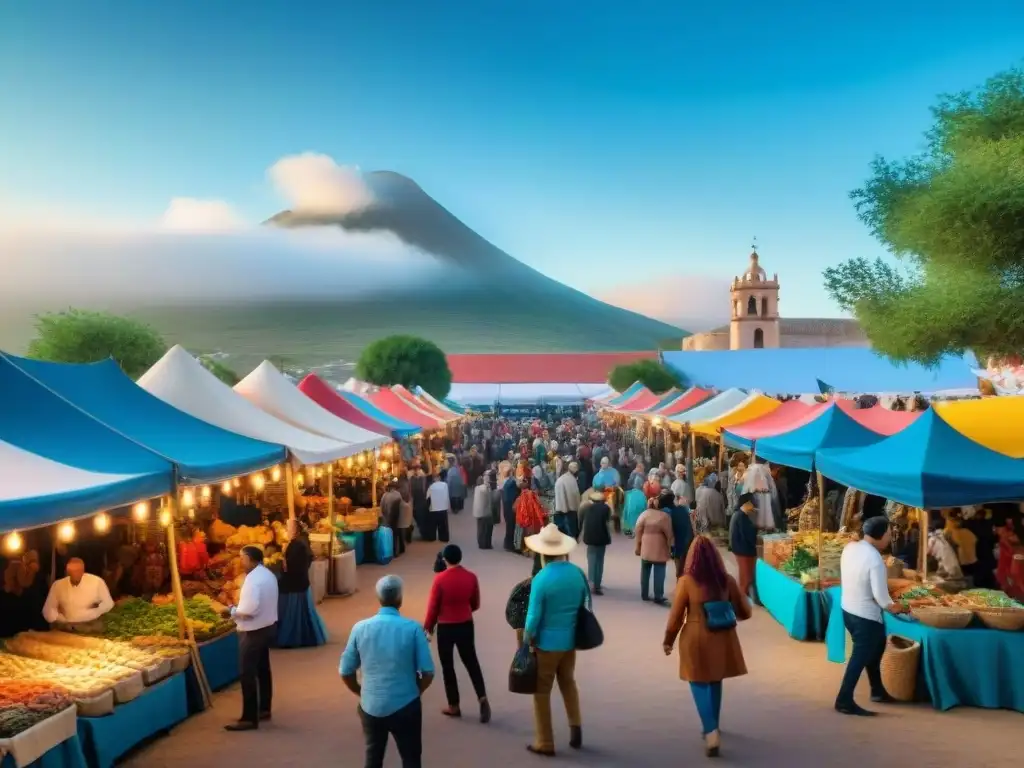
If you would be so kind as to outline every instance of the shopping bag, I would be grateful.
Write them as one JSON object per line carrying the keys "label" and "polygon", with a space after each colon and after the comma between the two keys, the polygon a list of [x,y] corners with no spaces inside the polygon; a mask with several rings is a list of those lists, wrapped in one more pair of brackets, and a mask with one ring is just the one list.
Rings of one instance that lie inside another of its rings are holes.
{"label": "shopping bag", "polygon": [[580,650],[589,650],[598,648],[603,644],[604,640],[603,630],[595,615],[586,605],[582,604],[578,610],[575,633],[575,649]]}
{"label": "shopping bag", "polygon": [[517,650],[510,666],[509,675],[509,692],[528,695],[536,694],[538,682],[538,664],[536,655],[525,643]]}
{"label": "shopping bag", "polygon": [[387,565],[392,561],[394,554],[394,534],[391,528],[382,526],[376,530],[374,537],[374,549],[376,556],[376,562],[381,565]]}

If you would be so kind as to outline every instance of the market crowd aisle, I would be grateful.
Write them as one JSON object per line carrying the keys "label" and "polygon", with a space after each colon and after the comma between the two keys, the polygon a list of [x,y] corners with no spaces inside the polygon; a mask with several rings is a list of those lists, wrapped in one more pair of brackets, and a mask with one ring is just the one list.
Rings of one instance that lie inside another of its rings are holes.
{"label": "market crowd aisle", "polygon": [[[745,766],[818,766],[911,765],[921,768],[962,764],[985,768],[1019,765],[1019,755],[1012,743],[1024,723],[1018,713],[964,709],[940,714],[926,706],[886,707],[886,717],[863,720],[835,715],[832,706],[843,668],[827,661],[823,644],[795,642],[761,609],[739,628],[750,675],[727,682],[724,695],[722,763]],[[704,760],[699,722],[688,688],[677,678],[678,660],[660,652],[667,609],[639,601],[639,565],[632,542],[617,536],[607,555],[604,597],[596,598],[596,610],[606,630],[607,643],[598,650],[580,654],[577,671],[583,713],[585,748],[578,753],[565,747],[569,732],[556,694],[554,711],[559,763],[595,766],[664,766]],[[322,648],[274,652],[275,719],[257,732],[225,735],[222,724],[238,716],[241,701],[237,685],[215,697],[215,709],[189,720],[130,759],[127,764],[141,768],[219,768],[233,764],[261,765],[362,766],[363,740],[354,697],[343,687],[336,669],[350,625],[377,610],[373,584],[387,570],[373,565],[359,568],[360,591],[351,598],[329,600],[320,608],[333,640]],[[468,512],[452,517],[453,541],[465,545],[465,564],[480,576],[484,602],[476,620],[478,649],[495,715],[486,727],[471,717],[456,722],[441,715],[445,695],[439,680],[424,696],[424,766],[471,768],[500,763],[519,766],[548,763],[524,751],[534,732],[530,698],[508,694],[505,683],[515,641],[504,620],[504,602],[512,586],[530,573],[531,559],[499,551],[479,551],[475,546],[474,520]],[[406,584],[405,614],[422,621],[438,546],[416,542],[410,552],[387,569],[402,576]],[[385,766],[400,765],[392,744]],[[472,690],[463,668],[457,665],[464,690]],[[573,559],[582,564],[584,555],[578,550]]]}

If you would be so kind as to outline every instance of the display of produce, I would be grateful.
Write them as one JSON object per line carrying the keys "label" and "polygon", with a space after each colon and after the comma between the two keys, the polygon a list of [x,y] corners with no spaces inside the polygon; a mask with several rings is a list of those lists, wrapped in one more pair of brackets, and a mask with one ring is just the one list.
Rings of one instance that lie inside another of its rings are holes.
{"label": "display of produce", "polygon": [[176,637],[156,636],[138,636],[130,639],[132,646],[160,658],[171,659],[188,654],[188,645]]}
{"label": "display of produce", "polygon": [[99,655],[123,666],[140,671],[149,669],[160,664],[163,659],[156,654],[150,653],[129,643],[102,638],[57,631],[48,632],[26,632],[18,635],[38,642],[47,643],[62,647],[84,651]]}
{"label": "display of produce", "polygon": [[998,590],[984,589],[971,589],[960,593],[957,597],[967,598],[978,607],[1007,608],[1024,609],[1024,604],[1011,598],[1004,592]]}
{"label": "display of produce", "polygon": [[67,690],[57,684],[32,680],[18,680],[6,678],[0,680],[0,739],[11,738],[73,705],[74,701]]}
{"label": "display of produce", "polygon": [[808,548],[801,546],[794,547],[792,555],[780,565],[779,570],[784,573],[794,578],[800,578],[803,573],[817,567],[818,563],[818,558]]}
{"label": "display of produce", "polygon": [[[160,606],[135,597],[118,603],[104,618],[105,627],[104,636],[111,639],[130,639],[136,637],[150,636],[179,637],[177,608],[173,601]],[[185,613],[197,641],[209,640],[232,631],[235,625],[219,616],[212,599],[201,595],[185,600]]]}
{"label": "display of produce", "polygon": [[128,665],[127,652],[132,651],[130,647],[120,645],[120,650],[114,649],[103,651],[87,648],[74,648],[42,642],[25,633],[6,640],[4,644],[8,652],[35,659],[65,666],[81,667],[95,670],[105,677],[115,680],[129,679],[137,672]]}
{"label": "display of produce", "polygon": [[86,667],[62,665],[4,652],[0,652],[0,678],[15,678],[51,684],[67,690],[74,698],[88,699],[98,696],[111,689],[118,683],[118,678],[111,676],[106,668],[98,667]]}

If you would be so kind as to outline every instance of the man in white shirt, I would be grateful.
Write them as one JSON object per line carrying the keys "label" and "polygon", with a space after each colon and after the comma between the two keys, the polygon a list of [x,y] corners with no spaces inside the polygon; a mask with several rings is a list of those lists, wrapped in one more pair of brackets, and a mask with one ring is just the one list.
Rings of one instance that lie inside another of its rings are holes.
{"label": "man in white shirt", "polygon": [[[432,483],[427,490],[427,498],[429,505],[427,524],[424,531],[424,540],[433,542],[439,540],[444,543],[448,543],[450,539],[448,514],[450,507],[449,487],[446,481],[447,477],[446,471],[442,470],[440,474],[435,474]],[[449,471],[458,471],[457,467]]]}
{"label": "man in white shirt", "polygon": [[846,715],[871,716],[876,714],[857,705],[854,700],[854,693],[862,672],[867,670],[871,691],[871,700],[876,703],[890,703],[895,700],[886,692],[881,678],[880,665],[886,642],[883,611],[899,614],[903,609],[901,604],[892,602],[888,590],[887,570],[880,554],[890,545],[891,533],[888,519],[883,516],[868,519],[863,523],[863,540],[846,545],[841,557],[841,603],[845,626],[853,640],[853,648],[835,704],[836,711]]}
{"label": "man in white shirt", "polygon": [[578,514],[581,500],[577,476],[579,471],[579,464],[575,461],[571,461],[566,472],[559,477],[555,484],[555,513],[553,517],[553,521],[563,533],[578,540],[579,534]]}
{"label": "man in white shirt", "polygon": [[240,658],[240,679],[243,702],[242,716],[238,721],[224,726],[227,731],[245,731],[257,729],[260,720],[269,720],[271,716],[272,684],[270,661],[270,645],[276,639],[279,589],[276,576],[263,565],[263,551],[254,546],[245,546],[240,553],[241,563],[246,575],[240,592],[238,605],[229,607],[229,614],[236,624],[239,636]]}
{"label": "man in white shirt", "polygon": [[103,624],[101,617],[111,610],[114,604],[107,586],[102,578],[85,572],[85,563],[79,558],[71,558],[66,564],[66,577],[58,580],[52,584],[42,611],[44,619],[56,629],[90,633],[103,633]]}

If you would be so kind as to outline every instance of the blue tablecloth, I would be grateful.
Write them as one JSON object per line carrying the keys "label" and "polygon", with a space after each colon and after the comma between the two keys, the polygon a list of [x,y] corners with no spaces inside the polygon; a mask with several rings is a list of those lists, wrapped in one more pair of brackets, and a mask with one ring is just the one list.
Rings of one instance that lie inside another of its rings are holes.
{"label": "blue tablecloth", "polygon": [[166,731],[189,716],[186,689],[185,674],[178,674],[145,689],[142,695],[130,702],[116,706],[113,714],[100,717],[78,717],[78,732],[89,768],[110,768],[117,759],[156,734]]}
{"label": "blue tablecloth", "polygon": [[823,594],[815,590],[808,590],[795,579],[773,568],[762,560],[758,560],[756,564],[755,577],[758,597],[765,608],[786,630],[791,637],[798,640],[819,640],[824,638],[826,624],[828,620]]}
{"label": "blue tablecloth", "polygon": [[[38,759],[21,768],[87,768],[87,763],[82,748],[81,742],[78,736],[73,736],[48,751]],[[16,768],[15,759],[10,755],[6,755],[0,763],[0,768]]]}
{"label": "blue tablecloth", "polygon": [[204,643],[199,646],[199,652],[209,684],[213,691],[217,691],[238,680],[240,675],[239,646],[238,633],[232,632],[227,635]]}
{"label": "blue tablecloth", "polygon": [[[972,627],[955,630],[934,629],[907,617],[885,614],[886,633],[904,637],[921,643],[921,662],[919,670],[919,686],[930,698],[935,708],[945,711],[958,706],[969,706],[994,709],[1009,709],[1024,713],[1024,666],[1019,662],[1024,656],[1024,632],[1010,632]],[[832,615],[829,623],[826,640],[828,660],[845,664],[847,635],[843,622],[839,586],[829,590]]]}

